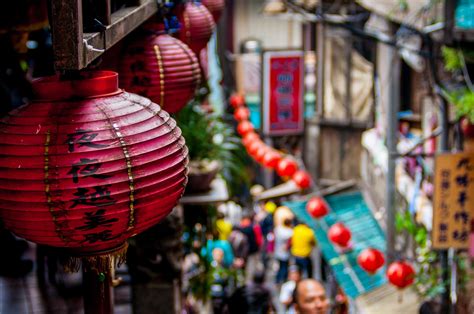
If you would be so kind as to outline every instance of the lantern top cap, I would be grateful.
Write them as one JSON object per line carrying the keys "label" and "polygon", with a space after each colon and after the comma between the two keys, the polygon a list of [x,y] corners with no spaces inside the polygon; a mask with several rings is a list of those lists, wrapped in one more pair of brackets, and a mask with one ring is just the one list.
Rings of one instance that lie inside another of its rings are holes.
{"label": "lantern top cap", "polygon": [[35,96],[34,101],[56,101],[76,99],[83,99],[109,96],[118,94],[122,92],[118,86],[118,73],[111,71],[81,71],[69,76],[62,77],[58,75],[36,79],[32,81],[32,86]]}

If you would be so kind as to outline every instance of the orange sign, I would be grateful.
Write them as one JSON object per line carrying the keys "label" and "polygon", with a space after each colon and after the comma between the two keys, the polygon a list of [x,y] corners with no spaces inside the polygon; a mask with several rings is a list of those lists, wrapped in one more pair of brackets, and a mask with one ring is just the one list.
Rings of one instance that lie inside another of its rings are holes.
{"label": "orange sign", "polygon": [[474,153],[458,153],[456,154],[444,154],[436,156],[435,165],[435,176],[434,181],[435,187],[434,194],[432,240],[433,248],[438,249],[445,249],[449,248],[466,249],[469,247],[469,238],[471,226],[471,220],[474,219]]}

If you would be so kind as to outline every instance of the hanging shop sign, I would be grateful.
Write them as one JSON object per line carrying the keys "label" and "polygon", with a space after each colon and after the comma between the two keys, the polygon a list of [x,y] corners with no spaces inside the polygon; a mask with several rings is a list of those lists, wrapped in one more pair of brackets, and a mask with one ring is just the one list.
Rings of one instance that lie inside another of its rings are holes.
{"label": "hanging shop sign", "polygon": [[302,51],[266,51],[263,55],[263,104],[262,108],[263,112],[263,130],[266,135],[285,135],[303,133],[304,97],[304,55]]}
{"label": "hanging shop sign", "polygon": [[444,154],[436,157],[435,166],[435,190],[433,212],[433,231],[432,236],[433,248],[440,249],[454,248],[465,249],[469,248],[469,237],[471,226],[471,220],[474,219],[474,186],[474,154],[470,153],[460,153],[456,154]]}

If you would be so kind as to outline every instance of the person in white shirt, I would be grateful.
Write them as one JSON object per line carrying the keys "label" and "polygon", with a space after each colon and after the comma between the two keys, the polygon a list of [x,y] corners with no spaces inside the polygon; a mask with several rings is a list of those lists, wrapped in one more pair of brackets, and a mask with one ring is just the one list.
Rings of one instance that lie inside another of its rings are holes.
{"label": "person in white shirt", "polygon": [[280,291],[279,300],[284,306],[286,310],[285,313],[294,313],[292,305],[293,301],[293,296],[296,285],[301,279],[301,272],[297,265],[290,265],[289,270],[288,281],[283,284]]}
{"label": "person in white shirt", "polygon": [[280,284],[286,280],[288,276],[288,270],[290,255],[290,247],[289,242],[292,237],[293,233],[292,227],[292,221],[288,218],[284,220],[282,225],[278,226],[274,229],[275,244],[274,253],[274,258],[278,261],[279,265],[278,271],[276,275],[276,283]]}

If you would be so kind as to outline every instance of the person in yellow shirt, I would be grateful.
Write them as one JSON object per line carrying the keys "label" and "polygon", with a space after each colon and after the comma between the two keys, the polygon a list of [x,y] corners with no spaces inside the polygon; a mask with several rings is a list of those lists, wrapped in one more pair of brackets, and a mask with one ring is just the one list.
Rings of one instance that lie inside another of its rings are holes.
{"label": "person in yellow shirt", "polygon": [[312,250],[316,243],[314,231],[306,225],[300,222],[293,230],[293,234],[291,240],[291,253],[294,258],[296,264],[302,272],[303,276],[307,276],[308,278],[312,278],[313,274],[313,267],[312,263],[311,254]]}
{"label": "person in yellow shirt", "polygon": [[224,219],[224,215],[220,212],[219,211],[217,215],[216,226],[218,233],[219,240],[228,240],[229,235],[232,231],[232,224],[228,222]]}

